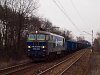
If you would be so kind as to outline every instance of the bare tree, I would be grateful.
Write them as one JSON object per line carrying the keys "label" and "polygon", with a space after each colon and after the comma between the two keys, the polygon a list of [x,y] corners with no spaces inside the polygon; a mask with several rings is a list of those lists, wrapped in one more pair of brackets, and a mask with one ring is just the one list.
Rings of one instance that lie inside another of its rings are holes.
{"label": "bare tree", "polygon": [[76,37],[78,42],[79,41],[85,40],[84,37],[85,36],[83,36]]}
{"label": "bare tree", "polygon": [[41,26],[42,30],[51,32],[52,31],[52,27],[53,27],[51,22],[47,19],[41,19]]}
{"label": "bare tree", "polygon": [[94,52],[100,52],[99,48],[100,50],[100,32],[97,32],[96,36],[97,34],[97,38],[94,39]]}
{"label": "bare tree", "polygon": [[73,39],[73,34],[72,36],[71,31],[67,30],[63,30],[65,31],[61,31],[62,37],[63,35],[66,39],[67,40]]}
{"label": "bare tree", "polygon": [[96,36],[97,34],[97,39],[100,39],[100,32],[97,32]]}
{"label": "bare tree", "polygon": [[40,30],[41,26],[41,23],[40,18],[33,16],[31,18],[30,16],[29,23],[30,23],[28,27],[27,27],[29,31],[30,32],[38,30]]}
{"label": "bare tree", "polygon": [[100,39],[94,39],[94,47],[93,45],[94,49],[93,48],[94,52],[100,52],[99,48],[100,50]]}
{"label": "bare tree", "polygon": [[[1,0],[0,3],[0,19],[2,23],[3,24],[0,32],[2,31],[2,33],[0,33],[0,40],[1,38],[1,34],[3,39],[3,42],[2,42],[6,51],[5,52],[9,51],[9,52],[13,52],[10,50],[14,50],[12,51],[15,52],[13,51],[18,52],[19,49],[21,54],[21,50],[23,46],[22,46],[25,42],[24,43],[22,42],[24,38],[23,37],[22,35],[24,31],[25,31],[28,26],[28,22],[30,21],[27,21],[32,14],[34,14],[34,11],[37,9],[36,4],[37,6],[37,1],[33,0]],[[14,53],[12,54],[16,54],[18,53]],[[10,53],[6,53],[8,54]]]}

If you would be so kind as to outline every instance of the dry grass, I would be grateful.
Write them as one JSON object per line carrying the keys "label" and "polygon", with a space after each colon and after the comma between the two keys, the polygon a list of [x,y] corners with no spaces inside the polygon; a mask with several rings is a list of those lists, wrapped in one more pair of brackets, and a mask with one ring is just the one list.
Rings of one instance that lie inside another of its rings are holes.
{"label": "dry grass", "polygon": [[27,62],[31,60],[30,59],[26,57],[26,58],[18,60],[11,60],[13,59],[5,60],[7,59],[3,60],[0,60],[0,69],[11,66],[20,64],[21,63]]}
{"label": "dry grass", "polygon": [[92,53],[91,58],[90,66],[90,70],[89,75],[100,75],[100,52],[94,52],[96,53]]}

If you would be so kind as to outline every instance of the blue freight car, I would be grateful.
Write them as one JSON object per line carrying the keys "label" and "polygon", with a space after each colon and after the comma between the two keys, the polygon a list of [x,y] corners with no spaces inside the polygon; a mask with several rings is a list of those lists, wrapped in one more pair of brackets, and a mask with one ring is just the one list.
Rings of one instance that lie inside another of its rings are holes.
{"label": "blue freight car", "polygon": [[90,42],[89,42],[85,40],[82,40],[77,42],[78,43],[78,47],[79,49],[83,49],[88,47],[92,47],[91,46]]}
{"label": "blue freight car", "polygon": [[77,50],[77,42],[69,40],[65,41],[65,48],[67,51],[68,52],[72,52],[76,50]]}

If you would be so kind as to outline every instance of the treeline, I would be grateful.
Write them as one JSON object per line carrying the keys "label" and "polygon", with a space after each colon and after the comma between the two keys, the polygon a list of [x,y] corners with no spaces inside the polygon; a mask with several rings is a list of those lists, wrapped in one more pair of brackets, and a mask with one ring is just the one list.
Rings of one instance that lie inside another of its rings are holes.
{"label": "treeline", "polygon": [[96,52],[100,52],[100,32],[97,32],[97,38],[94,39],[93,51]]}
{"label": "treeline", "polygon": [[59,29],[54,29],[54,27],[50,21],[46,19],[45,19],[35,16],[36,11],[38,7],[38,3],[37,0],[0,0],[0,59],[4,58],[9,59],[9,58],[12,59],[16,59],[16,60],[20,58],[23,58],[25,56],[26,44],[27,34],[32,31],[38,30],[42,30],[51,32],[64,36],[68,39],[70,39],[71,35],[70,36],[70,31],[67,31],[65,34],[65,31],[57,30]]}

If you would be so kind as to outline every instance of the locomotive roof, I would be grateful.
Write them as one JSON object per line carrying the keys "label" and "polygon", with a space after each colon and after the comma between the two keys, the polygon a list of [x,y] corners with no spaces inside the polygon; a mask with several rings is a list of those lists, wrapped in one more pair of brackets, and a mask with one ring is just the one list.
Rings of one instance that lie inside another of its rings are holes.
{"label": "locomotive roof", "polygon": [[34,31],[29,33],[32,34],[37,34],[35,33],[39,34],[37,33],[44,34],[51,35],[60,37],[65,38],[63,36],[55,34],[50,32],[44,31],[36,31],[38,32]]}

